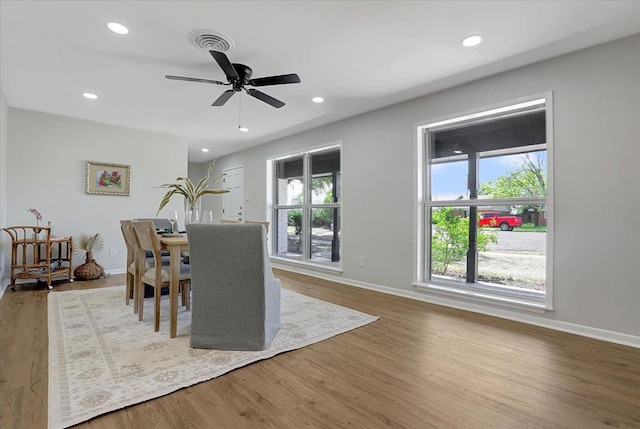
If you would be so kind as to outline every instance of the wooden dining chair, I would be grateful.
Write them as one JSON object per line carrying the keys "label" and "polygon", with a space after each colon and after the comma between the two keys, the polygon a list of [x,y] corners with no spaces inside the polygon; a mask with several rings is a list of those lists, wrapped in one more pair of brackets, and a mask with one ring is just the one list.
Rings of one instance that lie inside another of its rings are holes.
{"label": "wooden dining chair", "polygon": [[[144,289],[142,278],[144,272],[151,268],[155,262],[153,255],[147,256],[146,252],[141,252],[134,229],[132,220],[121,220],[121,229],[125,242],[127,250],[127,263],[126,284],[125,301],[126,305],[130,305],[130,300],[133,299],[134,305],[134,314],[139,312],[140,302],[138,298],[138,292],[140,288]],[[168,266],[170,262],[169,256],[162,255],[162,265]],[[139,259],[143,261],[141,270],[138,264]]]}
{"label": "wooden dining chair", "polygon": [[173,225],[172,225],[170,220],[165,218],[134,218],[133,221],[140,221],[151,220],[154,224],[156,230],[161,231],[172,231]]}
{"label": "wooden dining chair", "polygon": [[[145,221],[132,221],[133,229],[137,238],[140,253],[152,252],[154,261],[153,266],[145,271],[141,261],[138,261],[138,268],[142,274],[141,284],[148,284],[154,288],[154,332],[159,331],[160,317],[160,308],[161,288],[170,286],[170,267],[162,264],[163,256],[161,253],[161,245],[154,224],[151,220]],[[182,295],[182,301],[188,311],[190,308],[190,295],[191,272],[189,265],[180,263],[179,277],[180,291]],[[138,296],[139,308],[138,310],[139,320],[143,320],[144,296],[144,287],[138,287]]]}
{"label": "wooden dining chair", "polygon": [[138,312],[136,278],[136,254],[138,247],[134,240],[136,239],[131,220],[120,220],[121,228],[127,251],[126,268],[126,281],[125,302],[126,306],[130,304],[130,300],[133,299],[134,303],[134,313]]}

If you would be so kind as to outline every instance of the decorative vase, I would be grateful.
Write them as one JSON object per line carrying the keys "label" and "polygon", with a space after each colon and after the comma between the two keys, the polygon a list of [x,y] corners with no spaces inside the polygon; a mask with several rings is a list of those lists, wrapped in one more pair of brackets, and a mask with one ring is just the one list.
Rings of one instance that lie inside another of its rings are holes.
{"label": "decorative vase", "polygon": [[104,268],[93,259],[92,252],[88,251],[86,255],[86,259],[85,263],[77,267],[74,271],[74,275],[77,280],[92,280],[97,279],[104,275]]}
{"label": "decorative vase", "polygon": [[199,198],[195,200],[192,204],[189,200],[185,198],[184,202],[185,210],[185,225],[192,223],[199,223],[201,218],[201,199]]}

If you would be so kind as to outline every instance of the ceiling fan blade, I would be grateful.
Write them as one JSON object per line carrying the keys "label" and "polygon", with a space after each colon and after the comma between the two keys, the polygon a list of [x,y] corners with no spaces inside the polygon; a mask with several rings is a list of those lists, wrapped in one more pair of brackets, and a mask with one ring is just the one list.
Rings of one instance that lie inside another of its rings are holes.
{"label": "ceiling fan blade", "polygon": [[240,79],[235,69],[231,63],[226,55],[222,52],[215,51],[210,49],[210,53],[216,61],[225,74],[229,79]]}
{"label": "ceiling fan blade", "polygon": [[276,108],[284,107],[285,103],[270,96],[258,90],[254,89],[247,89],[246,91],[248,95],[252,96]]}
{"label": "ceiling fan blade", "polygon": [[223,106],[233,95],[235,91],[233,90],[228,90],[224,92],[214,101],[215,102],[211,105],[217,107],[219,106]]}
{"label": "ceiling fan blade", "polygon": [[287,74],[285,75],[271,76],[253,79],[249,80],[248,84],[254,86],[262,86],[275,85],[286,84],[301,83],[300,79],[297,74]]}
{"label": "ceiling fan blade", "polygon": [[177,80],[194,82],[209,83],[219,85],[230,85],[227,83],[221,82],[221,81],[205,79],[177,76],[169,75],[165,75],[165,78],[173,80]]}

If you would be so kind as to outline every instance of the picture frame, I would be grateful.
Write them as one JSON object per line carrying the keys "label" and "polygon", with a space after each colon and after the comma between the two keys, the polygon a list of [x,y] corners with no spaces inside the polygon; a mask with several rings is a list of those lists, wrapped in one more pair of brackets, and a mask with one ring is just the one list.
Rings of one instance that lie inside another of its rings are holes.
{"label": "picture frame", "polygon": [[90,161],[86,162],[86,193],[91,194],[129,196],[130,192],[131,169],[130,165]]}

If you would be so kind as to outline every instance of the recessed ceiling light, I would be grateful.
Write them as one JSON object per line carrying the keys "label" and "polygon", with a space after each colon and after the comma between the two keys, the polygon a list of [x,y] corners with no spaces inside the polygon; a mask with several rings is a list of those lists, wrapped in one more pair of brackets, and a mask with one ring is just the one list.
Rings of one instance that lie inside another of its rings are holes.
{"label": "recessed ceiling light", "polygon": [[457,154],[462,154],[463,152],[459,150],[454,150],[454,153]]}
{"label": "recessed ceiling light", "polygon": [[85,98],[93,100],[97,99],[99,97],[95,94],[86,92],[82,94]]}
{"label": "recessed ceiling light", "polygon": [[209,152],[209,149],[207,148],[202,148],[201,151],[204,152]]}
{"label": "recessed ceiling light", "polygon": [[313,97],[312,100],[314,103],[320,103],[324,102],[324,98],[322,97]]}
{"label": "recessed ceiling light", "polygon": [[238,130],[239,128],[239,131],[243,132],[247,132],[250,130],[246,127],[242,127],[244,126],[239,125]]}
{"label": "recessed ceiling light", "polygon": [[476,34],[465,37],[463,40],[461,44],[465,47],[473,47],[478,45],[482,42],[483,38],[482,35]]}
{"label": "recessed ceiling light", "polygon": [[128,34],[129,30],[123,25],[119,23],[113,22],[111,22],[107,24],[107,25],[110,30],[115,33],[123,35]]}

